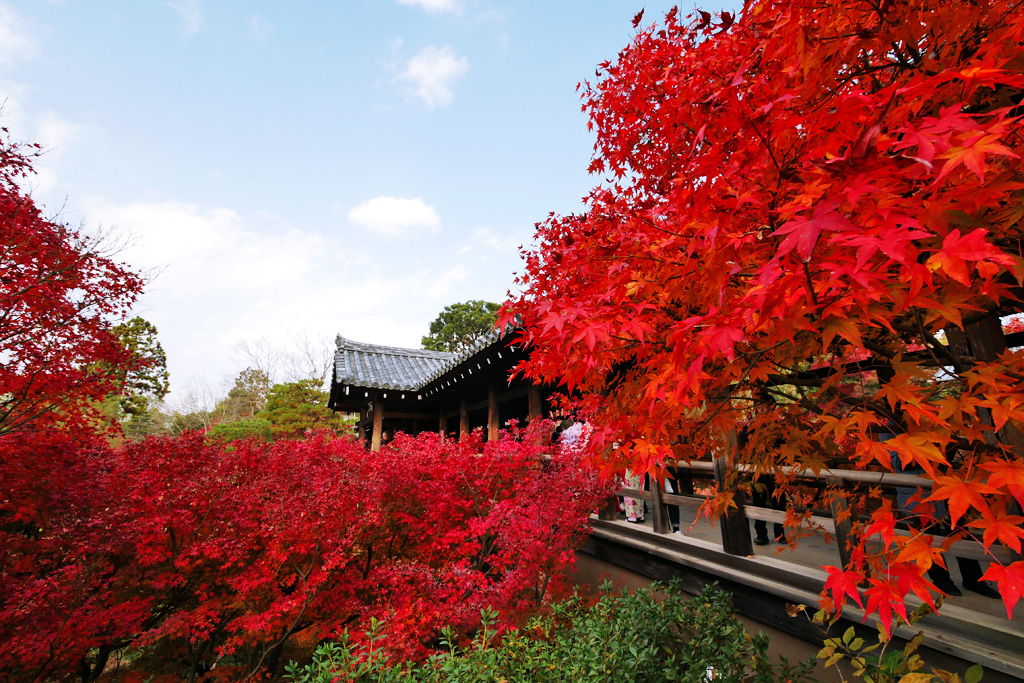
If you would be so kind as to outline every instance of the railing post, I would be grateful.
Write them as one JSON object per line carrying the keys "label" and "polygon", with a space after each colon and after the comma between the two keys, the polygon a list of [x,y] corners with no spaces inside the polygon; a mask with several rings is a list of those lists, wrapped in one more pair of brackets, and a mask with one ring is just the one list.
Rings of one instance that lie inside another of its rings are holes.
{"label": "railing post", "polygon": [[677,465],[670,469],[675,478],[676,485],[677,493],[683,495],[695,495],[692,472],[689,468],[684,469],[680,469]]}
{"label": "railing post", "polygon": [[[746,502],[745,495],[742,490],[734,490],[734,496],[735,508],[729,508],[719,519],[721,527],[723,549],[726,553],[734,555],[752,555],[753,551],[749,522],[742,509]],[[714,473],[716,481],[720,490],[726,489],[729,471],[729,465],[728,458],[722,455],[714,457]],[[730,445],[736,438],[733,432]]]}
{"label": "railing post", "polygon": [[614,521],[617,519],[618,511],[617,496],[612,496],[608,497],[598,510],[598,519],[605,521]]}
{"label": "railing post", "polygon": [[669,518],[667,505],[662,501],[662,486],[656,477],[651,477],[652,507],[652,521],[654,533],[667,534],[672,532],[672,526]]}
{"label": "railing post", "polygon": [[[844,571],[851,567],[851,550],[850,543],[852,539],[852,514],[847,499],[833,494],[829,496],[829,505],[835,527],[836,538],[840,556],[841,566]],[[837,477],[825,476],[826,485],[843,488],[843,481]]]}

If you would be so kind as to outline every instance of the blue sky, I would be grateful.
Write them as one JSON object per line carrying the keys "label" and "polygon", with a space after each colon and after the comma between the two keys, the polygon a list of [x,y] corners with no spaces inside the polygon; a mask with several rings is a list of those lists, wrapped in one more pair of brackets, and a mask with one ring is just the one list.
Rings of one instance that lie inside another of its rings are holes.
{"label": "blue sky", "polygon": [[596,180],[585,173],[593,148],[575,86],[632,39],[632,16],[646,4],[645,24],[661,18],[673,3],[629,1],[352,0],[294,3],[217,0],[49,2],[0,2],[0,99],[5,100],[3,123],[15,138],[39,141],[49,149],[31,186],[36,200],[65,220],[132,236],[121,258],[155,275],[137,311],[158,326],[176,394],[198,380],[220,387],[243,367],[235,345],[262,339],[286,347],[296,335],[331,340],[336,333],[362,341],[414,347],[444,305],[470,299],[503,300],[521,263],[518,251],[549,212],[572,213]]}

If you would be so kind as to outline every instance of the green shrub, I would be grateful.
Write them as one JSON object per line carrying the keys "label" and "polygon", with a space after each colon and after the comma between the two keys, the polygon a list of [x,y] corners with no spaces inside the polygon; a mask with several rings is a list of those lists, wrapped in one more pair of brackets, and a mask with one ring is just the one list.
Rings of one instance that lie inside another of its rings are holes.
{"label": "green shrub", "polygon": [[239,421],[220,423],[212,427],[207,433],[207,437],[211,439],[226,442],[248,439],[256,439],[260,441],[270,441],[272,433],[272,425],[268,420],[261,418],[253,418]]}
{"label": "green shrub", "polygon": [[749,636],[733,614],[730,595],[710,586],[697,597],[686,599],[676,581],[666,586],[658,583],[634,592],[610,592],[610,586],[603,586],[603,596],[590,607],[579,596],[555,606],[551,616],[535,619],[523,628],[498,637],[491,629],[498,614],[484,609],[480,631],[464,651],[450,642],[450,632],[443,644],[448,650],[420,664],[390,662],[381,652],[377,624],[373,624],[364,642],[357,644],[346,633],[339,643],[326,644],[318,648],[311,663],[301,667],[293,663],[287,667],[287,679],[296,683],[390,683],[394,682],[455,683],[587,683],[601,681],[648,683],[706,683],[710,681],[760,683],[804,680],[813,666],[813,660],[793,666],[784,659],[773,665],[767,657],[768,637],[762,634]]}

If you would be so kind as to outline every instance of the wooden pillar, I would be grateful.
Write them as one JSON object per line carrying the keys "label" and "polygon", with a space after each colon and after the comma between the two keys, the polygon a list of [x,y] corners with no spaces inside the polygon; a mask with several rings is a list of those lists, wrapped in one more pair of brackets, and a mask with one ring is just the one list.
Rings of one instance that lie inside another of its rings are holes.
{"label": "wooden pillar", "polygon": [[[1007,350],[1006,340],[1003,333],[999,316],[992,314],[978,322],[968,325],[965,331],[975,358],[978,362],[993,362],[997,360],[999,355]],[[1012,420],[1008,420],[1001,429],[997,430],[999,441],[1011,447],[1018,457],[1024,457],[1024,435],[1019,424]],[[988,424],[994,424],[989,415]]]}
{"label": "wooden pillar", "polygon": [[[852,512],[846,499],[832,494],[829,499],[829,504],[835,527],[837,543],[841,562],[841,569],[848,570],[851,566],[851,544],[853,540],[852,535]],[[843,488],[843,481],[835,477],[826,477],[825,481],[830,486]]]}
{"label": "wooden pillar", "polygon": [[[744,492],[738,489],[734,489],[734,500],[736,507],[728,509],[720,518],[723,550],[728,554],[737,555],[752,555],[753,551],[749,522],[743,510],[746,500]],[[731,478],[734,457],[737,447],[737,438],[735,429],[730,429],[726,435],[727,445],[725,451],[714,458],[714,473],[716,481],[720,490],[725,490]]]}
{"label": "wooden pillar", "polygon": [[536,388],[532,386],[528,388],[528,421],[531,422],[542,419],[543,417],[542,401],[540,391]]}
{"label": "wooden pillar", "polygon": [[673,485],[679,495],[694,495],[695,491],[694,488],[692,471],[687,467],[684,468],[674,467],[670,469],[675,477],[675,484]]}
{"label": "wooden pillar", "polygon": [[460,399],[460,417],[459,438],[462,439],[469,435],[470,430],[469,425],[469,416],[466,401],[463,395]]}
{"label": "wooden pillar", "polygon": [[383,427],[383,418],[384,408],[380,396],[376,396],[373,401],[373,428],[371,444],[371,451],[375,452],[380,451],[382,445]]}
{"label": "wooden pillar", "polygon": [[662,499],[662,486],[656,478],[651,477],[651,485],[652,499],[651,504],[653,517],[652,519],[653,529],[655,533],[664,534],[672,533],[672,527],[668,512],[668,508]]}
{"label": "wooden pillar", "polygon": [[357,436],[360,441],[365,441],[366,437],[365,423],[367,415],[367,411],[365,407],[360,409],[359,417],[359,421],[357,425]]}
{"label": "wooden pillar", "polygon": [[617,520],[618,510],[618,502],[616,496],[612,496],[607,498],[598,510],[598,520],[613,521]]}
{"label": "wooden pillar", "polygon": [[445,411],[445,406],[443,402],[439,409],[439,432],[443,439],[446,437],[448,428],[446,412]]}
{"label": "wooden pillar", "polygon": [[499,425],[499,414],[495,391],[492,385],[488,385],[488,406],[487,441],[494,441],[498,439]]}

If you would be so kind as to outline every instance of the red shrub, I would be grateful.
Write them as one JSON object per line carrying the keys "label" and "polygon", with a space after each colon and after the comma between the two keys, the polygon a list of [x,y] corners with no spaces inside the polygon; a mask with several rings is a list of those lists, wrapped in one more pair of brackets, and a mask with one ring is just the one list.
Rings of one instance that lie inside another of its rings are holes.
{"label": "red shrub", "polygon": [[538,610],[561,585],[600,491],[574,462],[542,459],[543,443],[511,433],[484,445],[477,436],[457,443],[432,435],[400,438],[377,454],[350,440],[319,436],[296,442],[211,444],[195,433],[176,439],[153,439],[114,450],[101,443],[54,435],[9,435],[0,439],[0,576],[4,577],[0,611],[0,673],[6,680],[85,679],[134,671],[184,678],[234,680],[259,670],[275,671],[282,657],[294,658],[349,625],[359,630],[370,617],[384,619],[388,647],[401,656],[424,656],[442,624],[471,631],[482,607],[497,607],[508,624]]}

